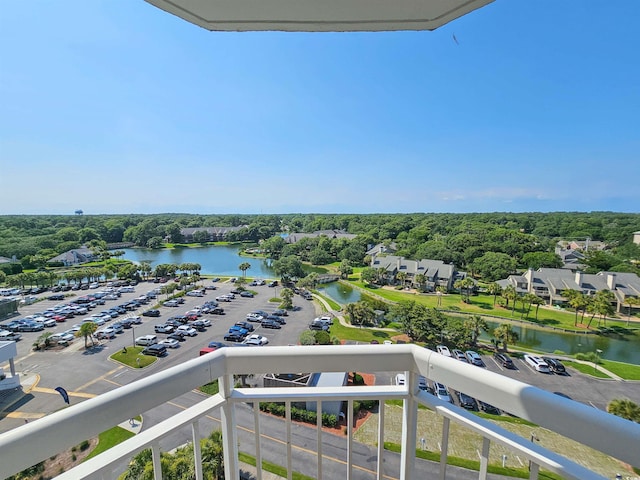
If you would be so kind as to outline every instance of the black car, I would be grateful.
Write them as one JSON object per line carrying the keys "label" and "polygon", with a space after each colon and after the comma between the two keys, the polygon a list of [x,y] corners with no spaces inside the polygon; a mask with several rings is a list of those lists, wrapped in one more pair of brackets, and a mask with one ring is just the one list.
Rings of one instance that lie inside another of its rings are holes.
{"label": "black car", "polygon": [[58,301],[60,300],[64,300],[64,295],[62,294],[55,294],[48,297],[48,300],[54,300]]}
{"label": "black car", "polygon": [[186,340],[186,335],[184,332],[180,331],[174,331],[174,332],[168,335],[167,338],[172,339],[174,339],[180,342],[182,342]]}
{"label": "black car", "polygon": [[245,290],[245,291],[240,292],[240,295],[241,297],[252,298],[254,297],[254,294],[252,292],[248,291]]}
{"label": "black car", "polygon": [[554,373],[560,375],[566,375],[566,371],[565,367],[559,360],[549,357],[542,357],[543,361],[548,365],[550,370]]}
{"label": "black car", "polygon": [[282,309],[276,309],[272,314],[272,315],[281,316],[288,316],[288,312],[286,310]]}
{"label": "black car", "polygon": [[209,313],[219,315],[224,315],[225,313],[223,308],[221,307],[215,307],[210,309]]}
{"label": "black car", "polygon": [[287,323],[286,322],[285,319],[279,316],[274,315],[270,314],[264,319],[267,320],[271,320],[277,322],[282,325]]}
{"label": "black car", "polygon": [[208,344],[208,348],[220,348],[227,347],[228,345],[222,342],[217,341],[213,341]]}
{"label": "black car", "polygon": [[245,336],[243,335],[239,332],[235,331],[230,331],[224,336],[224,340],[228,341],[239,342],[243,341]]}
{"label": "black car", "polygon": [[154,344],[147,347],[142,350],[142,354],[160,357],[167,355],[167,350],[165,346],[163,345],[158,344]]}
{"label": "black car", "polygon": [[239,321],[234,324],[237,326],[239,326],[245,329],[250,332],[252,332],[254,331],[254,327],[251,323],[244,321]]}
{"label": "black car", "polygon": [[515,367],[511,358],[505,353],[498,352],[494,352],[493,357],[497,362],[500,365],[506,368],[512,369],[516,368]]}
{"label": "black car", "polygon": [[159,317],[160,315],[160,311],[157,309],[150,309],[152,310],[148,310],[142,313],[143,316],[155,317]]}
{"label": "black car", "polygon": [[206,326],[202,320],[198,320],[191,322],[189,325],[195,329],[201,332],[205,331],[206,330]]}
{"label": "black car", "polygon": [[461,392],[458,392],[458,398],[461,406],[466,409],[471,410],[478,410],[478,405],[475,399],[472,397]]}
{"label": "black car", "polygon": [[499,415],[501,414],[500,410],[492,405],[489,404],[481,401],[478,401],[480,410],[486,413],[495,415]]}
{"label": "black car", "polygon": [[260,325],[264,328],[277,329],[281,329],[281,325],[277,322],[273,320],[263,320]]}

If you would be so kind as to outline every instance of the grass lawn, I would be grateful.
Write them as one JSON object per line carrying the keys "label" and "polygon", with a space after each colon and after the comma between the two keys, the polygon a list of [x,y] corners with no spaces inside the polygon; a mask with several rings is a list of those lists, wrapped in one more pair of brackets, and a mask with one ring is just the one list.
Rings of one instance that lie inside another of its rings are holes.
{"label": "grass lawn", "polygon": [[600,359],[599,365],[601,365],[606,369],[619,376],[627,380],[640,380],[640,365],[636,365],[612,361],[604,359]]}
{"label": "grass lawn", "polygon": [[209,395],[215,395],[219,393],[219,389],[218,380],[214,380],[214,381],[204,385],[200,387],[199,388],[200,391]]}
{"label": "grass lawn", "polygon": [[[573,331],[587,330],[578,326],[574,326],[575,316],[574,312],[552,309],[544,307],[539,308],[537,320],[535,314],[535,307],[531,308],[528,316],[523,316],[527,312],[522,310],[522,306],[519,302],[514,312],[509,309],[494,305],[494,296],[482,294],[470,297],[470,305],[463,302],[460,294],[446,294],[441,297],[440,309],[498,316],[506,319],[525,320],[543,326],[561,328]],[[438,296],[430,294],[417,294],[380,288],[372,288],[359,281],[351,281],[353,285],[360,287],[372,294],[394,302],[413,300],[430,307],[438,307]],[[607,326],[625,326],[626,320],[607,320]],[[597,324],[597,319],[593,319],[592,330]],[[586,323],[589,318],[585,318]]]}
{"label": "grass lawn", "polygon": [[349,340],[369,343],[373,340],[376,340],[381,343],[395,335],[395,332],[380,331],[364,328],[358,328],[346,327],[341,325],[336,319],[330,329],[330,335],[335,336],[343,340]]}
{"label": "grass lawn", "polygon": [[[280,466],[265,460],[262,460],[262,468],[263,470],[277,475],[283,478],[287,478],[287,471],[286,467]],[[255,467],[256,465],[256,459],[252,456],[243,452],[239,452],[238,457],[240,462],[251,465]],[[292,474],[292,480],[313,480],[315,477],[310,477],[294,471]]]}
{"label": "grass lawn", "polygon": [[563,363],[568,366],[575,369],[584,374],[590,375],[599,378],[612,378],[599,370],[594,370],[593,364],[585,364],[569,361],[564,361]]}
{"label": "grass lawn", "polygon": [[126,365],[132,368],[143,368],[154,363],[157,359],[155,356],[143,355],[141,353],[144,347],[137,346],[135,347],[127,347],[125,353],[123,349],[111,355],[111,359]]}
{"label": "grass lawn", "polygon": [[327,302],[332,310],[340,311],[342,307],[335,301],[329,297],[321,294],[316,291],[314,293],[318,296],[320,297]]}
{"label": "grass lawn", "polygon": [[99,435],[99,441],[96,447],[85,459],[85,461],[95,456],[100,454],[114,446],[134,436],[135,434],[118,426],[116,426],[104,432]]}

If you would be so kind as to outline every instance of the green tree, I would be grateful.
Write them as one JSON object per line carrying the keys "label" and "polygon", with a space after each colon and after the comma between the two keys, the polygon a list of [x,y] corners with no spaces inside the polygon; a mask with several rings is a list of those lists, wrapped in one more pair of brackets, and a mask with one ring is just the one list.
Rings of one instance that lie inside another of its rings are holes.
{"label": "green tree", "polygon": [[374,309],[366,302],[361,301],[353,303],[345,305],[345,310],[350,319],[352,325],[365,326],[370,326],[374,324],[375,316]]}
{"label": "green tree", "polygon": [[628,399],[613,399],[607,406],[607,411],[612,414],[626,419],[640,424],[640,406],[634,402]]}
{"label": "green tree", "polygon": [[367,267],[362,270],[361,275],[361,280],[366,283],[370,285],[374,283],[377,279],[378,278],[377,273],[375,269],[370,267]]}
{"label": "green tree", "polygon": [[353,269],[349,260],[347,259],[343,259],[340,264],[338,268],[338,269],[340,273],[340,277],[343,279],[348,279],[349,275],[353,274]]}
{"label": "green tree", "polygon": [[81,324],[80,329],[76,334],[77,337],[83,337],[85,344],[85,349],[89,348],[88,347],[87,340],[91,338],[92,346],[95,344],[93,334],[97,331],[97,326],[93,321],[89,321]]}
{"label": "green tree", "polygon": [[419,291],[421,292],[425,292],[426,290],[427,277],[423,274],[417,274],[415,277],[415,282],[417,283]]}
{"label": "green tree", "polygon": [[246,271],[251,268],[251,264],[248,262],[243,262],[238,266],[239,270],[241,270],[243,278],[246,278]]}
{"label": "green tree", "polygon": [[472,346],[477,346],[477,341],[482,331],[489,332],[489,327],[486,321],[479,315],[472,315],[464,321],[464,327],[470,336],[470,342]]}
{"label": "green tree", "polygon": [[512,324],[504,323],[495,328],[493,332],[493,337],[497,339],[500,342],[502,342],[504,350],[508,352],[508,344],[515,344],[519,340],[519,336],[517,332],[513,330]]}
{"label": "green tree", "polygon": [[582,291],[578,291],[573,289],[568,289],[563,292],[564,297],[567,297],[568,303],[575,311],[574,326],[577,326],[578,320],[578,314],[581,310],[585,312],[589,302],[587,298]]}
{"label": "green tree", "polygon": [[562,260],[559,255],[551,252],[531,252],[523,254],[522,263],[526,268],[532,268],[536,270],[540,268],[561,268],[563,264]]}
{"label": "green tree", "polygon": [[486,286],[487,292],[488,293],[494,296],[493,305],[495,306],[497,298],[497,296],[502,294],[502,288],[498,283],[494,282],[491,283]]}
{"label": "green tree", "polygon": [[293,307],[293,302],[292,302],[294,294],[292,290],[288,288],[283,288],[279,296],[283,299],[282,300],[281,308],[288,309],[292,309]]}
{"label": "green tree", "polygon": [[51,341],[50,337],[53,335],[52,332],[43,332],[37,339],[35,344],[39,347],[37,348],[42,348],[46,349],[47,348],[51,345]]}
{"label": "green tree", "polygon": [[509,255],[504,253],[489,251],[480,257],[475,259],[472,264],[472,270],[477,274],[481,276],[484,280],[492,282],[501,279],[503,279],[514,272],[516,268],[516,260]]}
{"label": "green tree", "polygon": [[457,280],[454,284],[454,288],[458,289],[460,292],[462,300],[466,303],[470,303],[470,292],[473,287],[475,287],[475,283],[470,277],[466,277],[461,280]]}
{"label": "green tree", "polygon": [[311,330],[305,330],[300,334],[299,341],[301,345],[315,345],[316,343],[316,338],[314,332]]}
{"label": "green tree", "polygon": [[302,267],[302,263],[296,256],[285,256],[273,262],[272,267],[276,273],[281,279],[284,284],[288,283],[293,279],[302,278],[304,275],[304,271]]}

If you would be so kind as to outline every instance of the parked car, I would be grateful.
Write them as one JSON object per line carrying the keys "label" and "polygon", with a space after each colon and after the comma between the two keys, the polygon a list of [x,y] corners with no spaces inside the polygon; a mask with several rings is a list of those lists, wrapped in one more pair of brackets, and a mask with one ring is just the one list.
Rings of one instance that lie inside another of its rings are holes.
{"label": "parked car", "polygon": [[0,331],[0,341],[18,341],[23,337],[20,333],[8,331],[9,330],[2,330],[4,331]]}
{"label": "parked car", "polygon": [[114,329],[110,327],[106,327],[106,328],[96,331],[95,334],[96,338],[101,339],[110,339],[115,338],[116,334]]}
{"label": "parked car", "polygon": [[395,378],[395,384],[399,386],[404,386],[406,383],[406,378],[405,374],[401,373],[398,373]]}
{"label": "parked car", "polygon": [[222,342],[217,341],[213,341],[208,344],[208,348],[218,349],[219,348],[227,347],[228,345]]}
{"label": "parked car", "polygon": [[161,324],[159,325],[154,326],[154,331],[157,333],[168,334],[173,332],[175,328],[171,325],[165,324]]}
{"label": "parked car", "polygon": [[166,338],[164,339],[159,341],[158,344],[161,345],[165,346],[167,348],[177,348],[180,346],[180,342],[178,340],[171,338]]}
{"label": "parked car", "polygon": [[314,330],[320,330],[327,331],[331,328],[330,327],[327,323],[322,321],[319,319],[315,319],[309,324],[309,329]]}
{"label": "parked car", "polygon": [[246,319],[250,322],[256,322],[258,323],[263,321],[264,320],[264,316],[254,313],[248,313]]}
{"label": "parked car", "polygon": [[546,363],[539,357],[533,355],[525,354],[524,356],[525,362],[535,370],[541,373],[551,373],[551,371],[547,363]]}
{"label": "parked car", "polygon": [[177,307],[179,306],[179,302],[175,300],[168,300],[163,303],[164,306],[169,307]]}
{"label": "parked car", "polygon": [[281,325],[279,323],[272,320],[264,320],[260,323],[263,328],[276,329],[281,329]]}
{"label": "parked car", "polygon": [[187,325],[181,325],[175,330],[178,332],[184,332],[186,335],[191,336],[195,336],[197,335],[197,331],[193,328]]}
{"label": "parked car", "polygon": [[542,359],[548,366],[551,371],[556,374],[562,375],[566,375],[566,369],[564,365],[557,359],[549,357],[542,357]]}
{"label": "parked car", "polygon": [[434,392],[437,397],[441,400],[442,400],[446,402],[453,403],[450,395],[448,390],[446,386],[440,383],[436,382],[434,382]]}
{"label": "parked car", "polygon": [[244,321],[239,321],[234,324],[245,329],[249,332],[253,332],[254,331],[254,327],[251,323]]}
{"label": "parked car", "polygon": [[235,331],[230,331],[224,336],[224,340],[229,341],[236,342],[240,342],[244,340],[245,336],[240,333],[241,332]]}
{"label": "parked car", "polygon": [[272,313],[273,315],[282,316],[288,316],[288,312],[286,310],[282,309],[277,309]]}
{"label": "parked car", "polygon": [[197,321],[194,321],[189,324],[190,326],[198,331],[202,331],[201,332],[206,330],[206,327],[204,323],[200,320],[195,320]]}
{"label": "parked car", "polygon": [[269,343],[269,340],[265,337],[261,335],[255,334],[251,334],[253,335],[250,335],[242,342],[248,345],[260,346],[265,345]]}
{"label": "parked car", "polygon": [[67,331],[66,332],[62,332],[56,333],[49,337],[51,341],[61,344],[62,343],[67,343],[72,341],[76,338],[74,334]]}
{"label": "parked car", "polygon": [[25,322],[21,323],[17,331],[22,332],[35,332],[44,330],[44,325],[40,323],[33,321],[29,322]]}
{"label": "parked car", "polygon": [[237,332],[244,336],[245,337],[248,335],[249,331],[240,326],[236,324],[237,325],[234,325],[229,328],[229,332]]}
{"label": "parked car", "polygon": [[281,324],[281,325],[285,325],[286,324],[286,320],[283,317],[270,314],[264,319],[268,320],[272,320],[277,322]]}
{"label": "parked car", "polygon": [[217,307],[210,308],[209,312],[210,314],[223,315],[225,314],[224,310],[222,307],[216,306]]}
{"label": "parked car", "polygon": [[240,294],[241,297],[252,298],[254,297],[254,294],[252,292],[248,291],[244,290],[246,291],[242,291]]}
{"label": "parked car", "polygon": [[157,339],[156,335],[145,335],[135,339],[135,343],[136,345],[145,346],[149,346],[157,343]]}
{"label": "parked car", "polygon": [[478,405],[476,400],[472,397],[461,392],[458,392],[458,397],[460,405],[461,406],[466,409],[475,411],[478,410]]}
{"label": "parked car", "polygon": [[478,401],[479,406],[480,410],[485,411],[483,412],[495,415],[500,415],[501,413],[499,409],[494,406],[484,402],[480,401]]}
{"label": "parked car", "polygon": [[169,339],[173,339],[177,341],[181,342],[186,340],[184,332],[180,332],[174,331],[174,332],[170,334],[165,338]]}
{"label": "parked car", "polygon": [[470,350],[465,352],[468,362],[474,365],[479,366],[484,366],[482,359],[478,353]]}
{"label": "parked car", "polygon": [[437,353],[438,353],[445,356],[452,357],[451,353],[448,347],[444,345],[438,345],[436,348]]}
{"label": "parked car", "polygon": [[55,294],[48,297],[48,300],[59,301],[64,300],[64,294]]}
{"label": "parked car", "polygon": [[466,357],[465,353],[460,350],[456,349],[451,350],[453,358],[455,358],[466,363],[468,363],[467,357]]}
{"label": "parked car", "polygon": [[516,367],[515,366],[512,360],[509,356],[508,354],[500,352],[494,352],[493,357],[499,365],[509,369],[513,369]]}
{"label": "parked car", "polygon": [[154,317],[159,317],[160,315],[160,311],[157,309],[150,309],[152,310],[148,310],[142,313],[143,316]]}
{"label": "parked car", "polygon": [[142,354],[147,355],[155,356],[158,357],[162,357],[167,355],[167,349],[165,345],[157,344],[152,344],[142,350]]}

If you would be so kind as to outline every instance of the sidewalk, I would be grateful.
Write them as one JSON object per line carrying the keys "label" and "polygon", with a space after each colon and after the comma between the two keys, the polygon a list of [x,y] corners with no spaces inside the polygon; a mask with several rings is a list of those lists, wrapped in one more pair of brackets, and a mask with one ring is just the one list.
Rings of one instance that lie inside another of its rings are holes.
{"label": "sidewalk", "polygon": [[5,391],[0,391],[0,413],[4,412],[20,400],[31,391],[31,390],[38,382],[40,378],[39,375],[30,373],[28,374],[23,374],[18,372],[20,379],[21,387]]}

